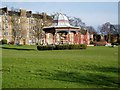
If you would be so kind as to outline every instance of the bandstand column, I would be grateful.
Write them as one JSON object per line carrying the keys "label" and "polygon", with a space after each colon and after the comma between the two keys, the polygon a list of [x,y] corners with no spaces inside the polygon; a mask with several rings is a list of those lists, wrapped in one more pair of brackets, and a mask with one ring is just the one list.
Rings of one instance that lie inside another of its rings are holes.
{"label": "bandstand column", "polygon": [[78,33],[78,43],[81,44],[81,35],[82,34]]}
{"label": "bandstand column", "polygon": [[57,43],[57,30],[55,33],[55,43]]}
{"label": "bandstand column", "polygon": [[79,36],[77,31],[75,34],[75,44],[78,44],[79,37],[77,36]]}
{"label": "bandstand column", "polygon": [[70,42],[70,30],[68,28],[68,36],[67,41],[68,39],[68,45]]}
{"label": "bandstand column", "polygon": [[78,34],[77,32],[76,35],[76,44],[78,44],[78,38],[79,40]]}
{"label": "bandstand column", "polygon": [[75,45],[76,40],[75,37],[76,35],[75,33],[73,39],[75,40],[73,41]]}
{"label": "bandstand column", "polygon": [[74,44],[76,44],[76,32],[74,35]]}
{"label": "bandstand column", "polygon": [[53,36],[53,44],[55,44],[55,33]]}
{"label": "bandstand column", "polygon": [[54,34],[52,32],[53,37],[52,40],[53,38],[52,42],[54,43],[51,44],[55,44],[54,39]]}
{"label": "bandstand column", "polygon": [[47,37],[45,32],[45,44],[47,44],[47,40],[46,37]]}
{"label": "bandstand column", "polygon": [[54,34],[53,35],[53,44],[57,43],[56,42],[56,35],[57,37],[56,33]]}

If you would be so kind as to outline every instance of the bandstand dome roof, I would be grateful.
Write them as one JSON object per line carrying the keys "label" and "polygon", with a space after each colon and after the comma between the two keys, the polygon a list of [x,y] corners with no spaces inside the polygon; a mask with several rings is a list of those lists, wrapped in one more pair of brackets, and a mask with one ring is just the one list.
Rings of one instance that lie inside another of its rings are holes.
{"label": "bandstand dome roof", "polygon": [[43,27],[46,28],[61,28],[66,27],[77,28],[77,29],[81,27],[79,27],[71,26],[69,22],[68,17],[64,14],[60,13],[56,13],[58,14],[55,14],[54,18],[53,23],[52,25],[48,27]]}
{"label": "bandstand dome roof", "polygon": [[61,13],[57,13],[54,18],[53,25],[51,26],[59,26],[57,27],[64,26],[71,26],[69,23],[69,21],[66,15],[65,15]]}

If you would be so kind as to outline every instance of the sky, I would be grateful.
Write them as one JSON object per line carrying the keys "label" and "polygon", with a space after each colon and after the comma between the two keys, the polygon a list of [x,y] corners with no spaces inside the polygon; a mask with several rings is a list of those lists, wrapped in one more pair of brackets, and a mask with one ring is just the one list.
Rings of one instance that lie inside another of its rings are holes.
{"label": "sky", "polygon": [[2,7],[6,6],[10,8],[12,7],[16,8],[20,8],[33,11],[34,12],[46,12],[48,14],[52,14],[56,12],[60,12],[67,15],[67,16],[71,16],[80,18],[87,26],[93,26],[96,30],[98,26],[103,24],[107,22],[110,22],[112,24],[117,24],[118,22],[118,2],[2,2],[2,4],[0,4],[0,7]]}

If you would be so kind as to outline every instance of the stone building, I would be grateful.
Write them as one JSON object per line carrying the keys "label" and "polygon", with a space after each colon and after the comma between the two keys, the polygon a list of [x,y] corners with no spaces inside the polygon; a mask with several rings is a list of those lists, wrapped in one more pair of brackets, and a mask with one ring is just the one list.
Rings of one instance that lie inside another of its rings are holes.
{"label": "stone building", "polygon": [[[15,10],[10,10],[6,7],[2,8],[0,10],[0,40],[5,39],[6,39],[8,43],[11,42],[22,44],[31,44],[35,45],[38,41],[35,34],[36,33],[35,30],[41,28],[39,27],[36,28],[36,24],[38,23],[39,24],[43,23],[44,15],[45,17],[46,15],[46,20],[44,20],[47,24],[47,25],[51,25],[52,21],[52,18],[45,13],[32,13],[32,11],[27,11],[23,9]],[[37,22],[37,19],[40,19],[38,20],[43,22]],[[15,31],[16,28],[16,33]]]}

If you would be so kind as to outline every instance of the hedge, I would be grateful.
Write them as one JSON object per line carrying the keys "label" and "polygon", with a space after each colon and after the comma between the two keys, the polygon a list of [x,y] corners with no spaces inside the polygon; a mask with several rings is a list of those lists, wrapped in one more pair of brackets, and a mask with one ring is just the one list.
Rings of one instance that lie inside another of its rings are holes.
{"label": "hedge", "polygon": [[2,44],[7,44],[7,40],[6,39],[2,39],[0,42]]}
{"label": "hedge", "polygon": [[76,44],[71,44],[69,45],[48,45],[44,46],[40,45],[42,46],[37,46],[37,49],[40,50],[64,50],[77,49],[86,49],[87,47],[87,45],[86,44],[82,44],[74,45]]}

